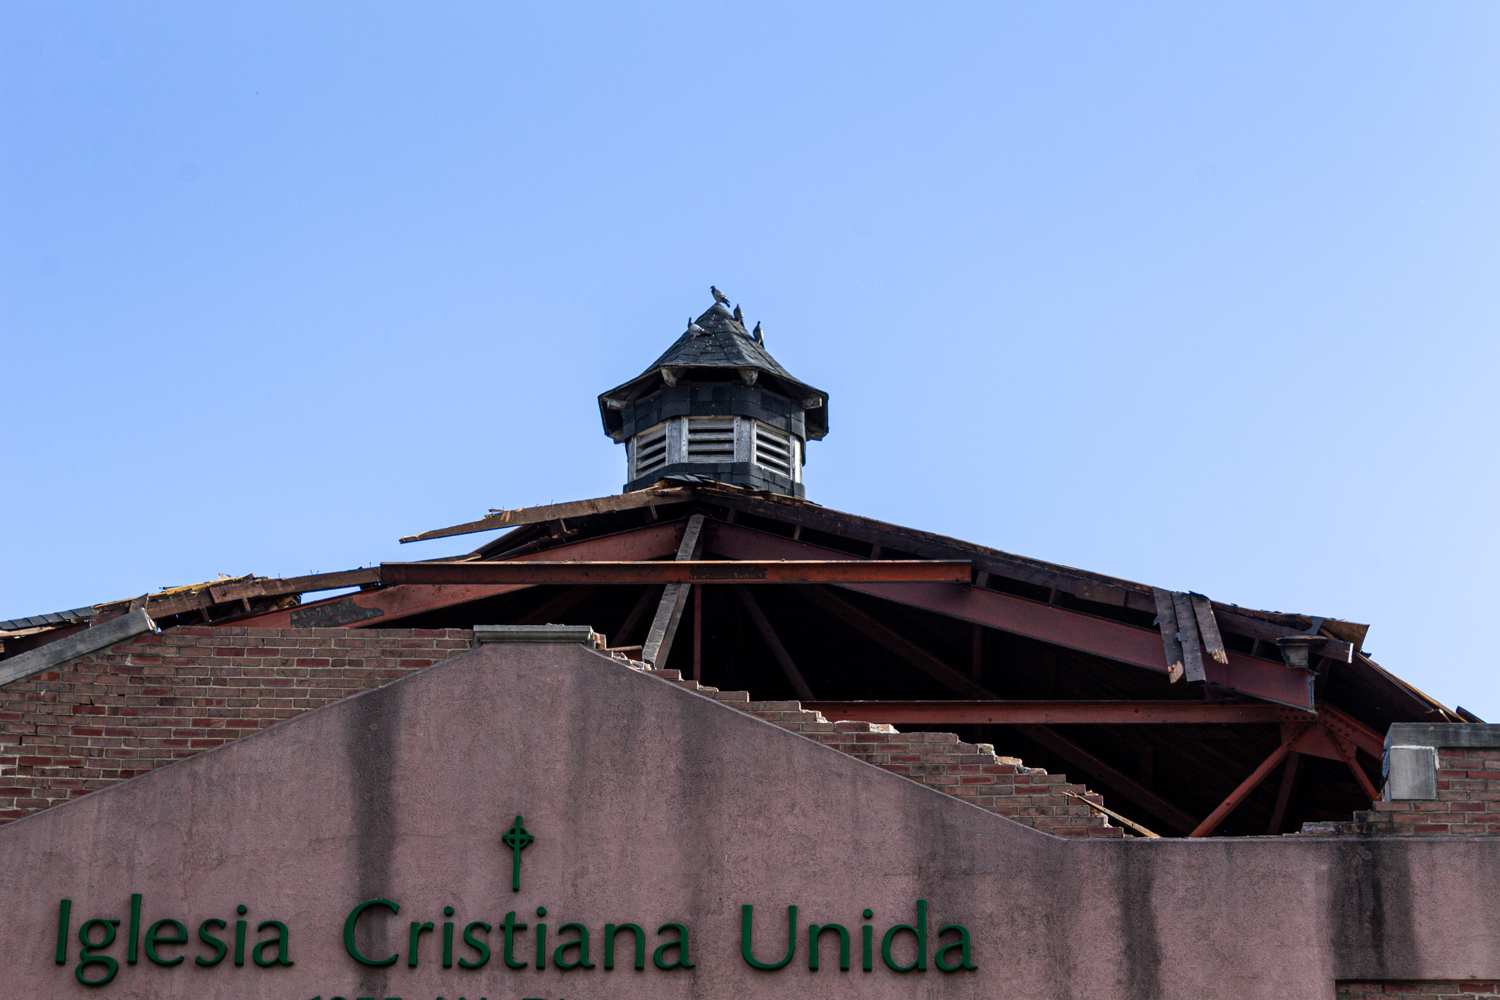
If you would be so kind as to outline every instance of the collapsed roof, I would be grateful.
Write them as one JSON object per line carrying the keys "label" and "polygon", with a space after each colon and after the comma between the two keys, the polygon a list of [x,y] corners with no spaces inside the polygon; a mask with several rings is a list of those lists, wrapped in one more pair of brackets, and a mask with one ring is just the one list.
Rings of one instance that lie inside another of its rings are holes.
{"label": "collapsed roof", "polygon": [[[1458,721],[1461,717],[1382,668],[1361,649],[1368,626],[1316,616],[1255,610],[1046,562],[829,509],[795,498],[704,481],[669,480],[623,495],[507,512],[402,539],[416,541],[510,528],[478,549],[452,558],[282,580],[236,578],[94,607],[92,615],[53,627],[33,626],[26,646],[142,607],[161,624],[241,624],[259,627],[470,627],[476,624],[588,623],[626,654],[718,686],[749,689],[758,698],[797,698],[833,718],[850,718],[952,732],[1037,765],[1085,778],[1129,819],[1168,834],[1264,834],[1296,829],[1300,822],[1345,819],[1376,793],[1381,738],[1391,723]],[[302,595],[357,586],[361,591],[311,602]]]}

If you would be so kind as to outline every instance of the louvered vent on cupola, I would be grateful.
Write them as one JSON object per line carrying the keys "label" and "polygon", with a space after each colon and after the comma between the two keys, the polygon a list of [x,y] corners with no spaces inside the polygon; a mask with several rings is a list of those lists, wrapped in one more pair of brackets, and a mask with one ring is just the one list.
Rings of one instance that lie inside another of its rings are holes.
{"label": "louvered vent on cupola", "polygon": [[796,482],[800,482],[800,464],[798,460],[798,439],[794,436],[755,420],[753,439],[753,462]]}
{"label": "louvered vent on cupola", "polygon": [[712,476],[717,471],[727,471],[736,463],[752,464],[795,483],[801,483],[802,447],[797,436],[750,417],[676,417],[653,425],[628,440],[631,481],[638,480],[671,466],[694,466],[690,474]]}
{"label": "louvered vent on cupola", "polygon": [[664,467],[667,463],[667,424],[664,422],[639,434],[630,440],[632,478],[647,475]]}
{"label": "louvered vent on cupola", "polygon": [[687,417],[686,460],[690,462],[733,462],[735,454],[735,431],[737,418],[699,417]]}

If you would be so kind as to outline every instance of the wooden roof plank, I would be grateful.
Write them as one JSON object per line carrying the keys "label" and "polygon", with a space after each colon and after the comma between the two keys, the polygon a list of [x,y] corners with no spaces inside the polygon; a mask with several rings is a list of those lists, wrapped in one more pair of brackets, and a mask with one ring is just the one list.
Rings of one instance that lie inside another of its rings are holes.
{"label": "wooden roof plank", "polygon": [[496,511],[479,520],[402,537],[399,541],[405,543],[480,532],[505,529],[557,520],[640,508],[655,503],[670,502],[673,493],[686,492],[681,488],[675,489],[652,488],[599,498],[526,508]]}

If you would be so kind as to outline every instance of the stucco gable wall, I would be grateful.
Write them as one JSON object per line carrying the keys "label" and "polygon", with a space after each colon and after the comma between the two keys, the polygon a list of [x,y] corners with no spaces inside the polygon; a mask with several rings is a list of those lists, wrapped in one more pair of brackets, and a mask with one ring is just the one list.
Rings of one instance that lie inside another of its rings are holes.
{"label": "stucco gable wall", "polygon": [[[1332,997],[1336,979],[1467,979],[1500,977],[1500,840],[1056,840],[576,646],[487,646],[1,829],[0,995],[39,997],[477,997],[683,996]],[[418,967],[363,968],[345,954],[339,931],[351,906],[377,895],[401,903],[399,917],[372,916],[360,942],[369,954],[406,953],[409,921],[482,920],[496,924],[509,909],[533,924],[540,904],[553,928],[575,919],[592,928],[594,964],[600,965],[604,923],[639,922],[651,936],[666,920],[691,927],[694,970],[506,970],[496,955],[483,970],[442,969],[433,932],[424,938]],[[143,894],[143,926],[159,918],[234,920],[242,902],[251,925],[275,918],[290,926],[292,968],[123,965],[109,988],[94,991],[75,982],[76,940],[66,966],[53,963],[58,899],[71,898],[73,931],[90,916],[127,920],[131,892]],[[857,938],[864,906],[879,930],[916,919],[915,900],[926,899],[933,927],[961,922],[973,935],[976,970],[955,973],[859,971]],[[751,970],[739,956],[740,905],[756,904],[756,953],[767,959],[785,949],[786,904],[800,907],[797,958],[778,972]],[[855,932],[855,969],[840,973],[825,942],[821,972],[806,969],[806,923],[839,921]],[[522,890],[510,891],[510,853],[499,840],[518,812],[537,841],[522,854]]]}

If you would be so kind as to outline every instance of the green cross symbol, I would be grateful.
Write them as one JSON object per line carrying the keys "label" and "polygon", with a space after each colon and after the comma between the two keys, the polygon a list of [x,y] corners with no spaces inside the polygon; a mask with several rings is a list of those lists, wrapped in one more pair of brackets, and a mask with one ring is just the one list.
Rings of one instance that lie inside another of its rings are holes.
{"label": "green cross symbol", "polygon": [[534,836],[527,832],[522,824],[522,816],[517,814],[514,824],[502,837],[503,842],[513,849],[513,866],[512,885],[513,891],[519,891],[519,882],[521,851],[536,840]]}

